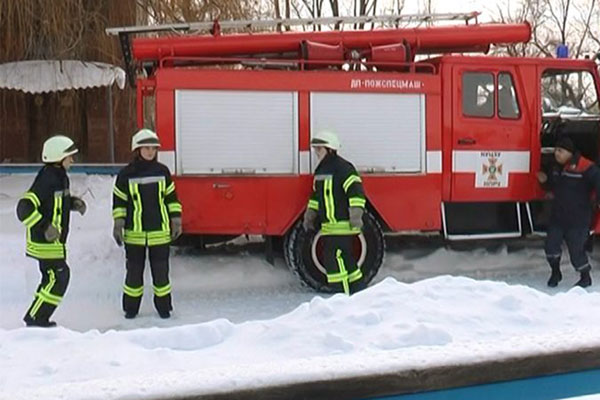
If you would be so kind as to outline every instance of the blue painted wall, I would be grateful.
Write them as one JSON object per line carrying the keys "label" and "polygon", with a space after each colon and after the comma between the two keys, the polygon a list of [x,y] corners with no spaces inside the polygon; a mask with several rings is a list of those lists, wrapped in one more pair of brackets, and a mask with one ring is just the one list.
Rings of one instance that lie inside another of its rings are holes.
{"label": "blue painted wall", "polygon": [[600,369],[585,371],[503,382],[429,392],[414,394],[389,396],[373,398],[372,400],[500,400],[540,400],[563,399],[573,397],[600,393]]}
{"label": "blue painted wall", "polygon": [[[74,164],[68,173],[80,173],[106,175],[115,175],[127,164]],[[0,174],[16,174],[37,173],[43,164],[0,164]]]}

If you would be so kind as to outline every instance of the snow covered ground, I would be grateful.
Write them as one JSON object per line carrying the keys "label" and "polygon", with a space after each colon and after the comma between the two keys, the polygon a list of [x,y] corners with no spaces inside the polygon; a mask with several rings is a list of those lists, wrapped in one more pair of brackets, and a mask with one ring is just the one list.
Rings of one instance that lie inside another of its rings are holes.
{"label": "snow covered ground", "polygon": [[124,269],[123,251],[112,241],[110,202],[112,177],[76,175],[72,175],[72,191],[88,201],[88,213],[83,217],[73,213],[68,262],[73,272],[70,287],[54,318],[62,327],[48,330],[22,328],[21,318],[40,279],[36,261],[24,257],[24,229],[14,216],[15,203],[31,182],[32,175],[0,175],[0,399],[26,398],[103,399],[125,396],[140,398],[169,393],[199,393],[271,383],[293,382],[310,376],[345,376],[373,370],[385,372],[400,367],[486,359],[600,344],[600,298],[598,281],[590,290],[570,287],[578,278],[564,259],[564,281],[553,291],[544,286],[548,273],[539,241],[522,250],[498,243],[468,251],[447,250],[437,241],[389,238],[386,262],[372,288],[353,296],[321,296],[301,286],[279,259],[274,267],[266,263],[259,244],[240,241],[236,245],[220,246],[201,253],[190,248],[173,249],[171,261],[175,313],[170,320],[159,320],[152,307],[150,289],[145,292],[141,315],[133,321],[123,319],[120,306]]}

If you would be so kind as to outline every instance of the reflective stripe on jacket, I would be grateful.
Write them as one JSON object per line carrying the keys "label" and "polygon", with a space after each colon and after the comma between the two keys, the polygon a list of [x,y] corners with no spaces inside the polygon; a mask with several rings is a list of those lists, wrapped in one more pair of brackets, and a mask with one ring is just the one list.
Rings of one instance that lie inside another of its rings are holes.
{"label": "reflective stripe on jacket", "polygon": [[[32,185],[26,193],[22,196],[17,205],[17,217],[26,225],[26,254],[37,259],[66,259],[66,249],[65,245],[69,231],[70,212],[72,203],[69,188],[69,180],[65,170],[61,166],[53,165],[45,165],[38,173]],[[45,231],[51,223],[60,233],[57,240],[50,242],[45,239]]]}
{"label": "reflective stripe on jacket", "polygon": [[321,232],[325,235],[337,235],[358,234],[360,230],[349,225],[349,207],[365,208],[366,202],[361,178],[352,164],[336,154],[331,153],[320,162],[315,172],[313,183],[313,193],[308,203],[308,207],[317,211],[321,221]]}
{"label": "reflective stripe on jacket", "polygon": [[151,161],[136,159],[119,172],[113,190],[113,218],[125,218],[124,242],[129,244],[153,246],[170,243],[170,218],[181,216],[182,207],[177,198],[175,184],[172,180],[168,168],[155,160]]}

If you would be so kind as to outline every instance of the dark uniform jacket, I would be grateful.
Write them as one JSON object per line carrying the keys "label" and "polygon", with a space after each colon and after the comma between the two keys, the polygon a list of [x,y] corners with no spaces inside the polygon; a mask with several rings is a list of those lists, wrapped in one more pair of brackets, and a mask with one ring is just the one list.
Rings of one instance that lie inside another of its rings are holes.
{"label": "dark uniform jacket", "polygon": [[366,201],[361,178],[352,164],[336,154],[330,153],[319,164],[315,172],[313,183],[313,193],[308,203],[308,207],[317,211],[321,222],[321,233],[325,235],[331,235],[358,234],[360,230],[349,225],[349,207],[365,207]]}
{"label": "dark uniform jacket", "polygon": [[592,162],[576,153],[568,163],[564,166],[556,166],[548,175],[548,185],[552,190],[554,197],[552,204],[551,218],[550,223],[559,225],[564,228],[589,228],[592,221],[593,209],[592,193],[596,193],[596,204],[600,199],[600,169]]}
{"label": "dark uniform jacket", "polygon": [[[26,225],[26,254],[37,259],[66,259],[65,245],[69,230],[69,224],[72,201],[69,190],[69,179],[65,170],[60,166],[46,165],[38,173],[32,185],[19,201],[17,207],[17,217]],[[48,242],[43,235],[50,223],[60,231],[60,237],[53,242]]]}
{"label": "dark uniform jacket", "polygon": [[128,244],[153,246],[170,243],[170,218],[181,216],[182,207],[177,198],[175,186],[167,167],[155,160],[149,161],[139,158],[133,161],[119,172],[113,191],[113,218],[125,218],[124,242]]}

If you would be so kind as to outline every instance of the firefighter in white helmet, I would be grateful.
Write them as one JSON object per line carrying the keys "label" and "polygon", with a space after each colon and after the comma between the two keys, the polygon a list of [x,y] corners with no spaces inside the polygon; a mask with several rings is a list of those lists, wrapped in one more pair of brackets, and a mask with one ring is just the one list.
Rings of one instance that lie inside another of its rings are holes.
{"label": "firefighter in white helmet", "polygon": [[60,134],[47,139],[43,145],[42,158],[44,165],[38,173],[32,185],[19,201],[17,207],[17,215],[26,227],[26,255],[38,260],[42,278],[36,292],[35,297],[24,318],[26,326],[52,327],[57,325],[50,318],[66,291],[70,277],[70,271],[66,261],[66,242],[69,230],[70,211],[76,211],[83,215],[87,209],[84,200],[70,195],[68,171],[73,162],[73,155],[79,151],[71,139]]}
{"label": "firefighter in white helmet", "polygon": [[363,215],[366,202],[361,178],[352,164],[336,154],[340,147],[339,139],[333,131],[324,130],[316,133],[311,140],[311,144],[319,161],[313,181],[313,193],[309,200],[307,209],[304,215],[303,227],[307,230],[315,230],[317,220],[321,221],[321,231],[323,243],[323,253],[328,282],[333,285],[339,285],[347,295],[363,289],[365,285],[362,273],[357,264],[352,251],[353,238],[360,233],[363,226]]}
{"label": "firefighter in white helmet", "polygon": [[181,217],[182,207],[177,198],[175,186],[168,168],[157,161],[157,151],[160,146],[159,137],[150,129],[141,129],[132,138],[131,149],[134,155],[133,160],[118,173],[113,192],[113,217],[114,221],[113,236],[118,246],[125,244],[126,258],[126,274],[122,304],[126,319],[132,319],[138,314],[143,293],[143,277],[146,255],[148,253],[153,280],[154,304],[160,318],[169,318],[172,310],[171,287],[169,276],[169,253],[170,243],[182,233]]}

